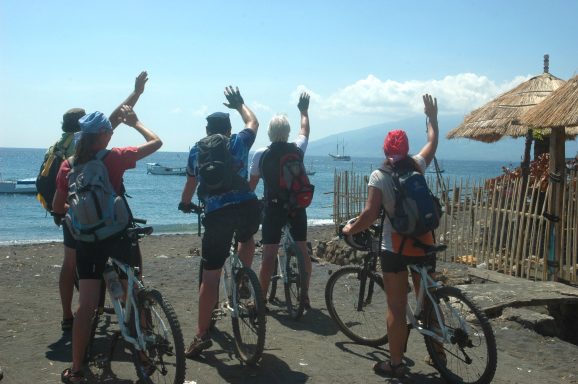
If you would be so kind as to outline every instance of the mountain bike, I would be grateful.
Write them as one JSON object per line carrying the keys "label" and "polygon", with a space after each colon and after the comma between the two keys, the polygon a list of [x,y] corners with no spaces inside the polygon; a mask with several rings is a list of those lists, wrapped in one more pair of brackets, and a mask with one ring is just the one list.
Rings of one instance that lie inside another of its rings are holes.
{"label": "mountain bike", "polygon": [[305,300],[307,289],[307,273],[305,267],[304,256],[290,233],[290,224],[286,223],[282,230],[282,235],[279,249],[275,263],[274,273],[271,279],[268,296],[269,303],[276,299],[277,283],[280,279],[284,284],[285,302],[289,315],[293,320],[297,320],[302,317],[305,307]]}
{"label": "mountain bike", "polygon": [[[222,283],[223,299],[218,302],[212,313],[211,328],[214,328],[217,321],[230,315],[236,351],[240,360],[249,365],[255,365],[260,359],[264,349],[266,330],[265,305],[257,275],[250,267],[244,267],[237,253],[237,243],[232,243],[230,250],[230,254],[222,269]],[[200,226],[202,222],[203,208],[192,203],[184,212],[195,212],[199,217],[199,236],[200,234]],[[203,268],[204,263],[201,258],[199,269],[199,287],[202,282]]]}
{"label": "mountain bike", "polygon": [[[185,379],[185,367],[184,343],[181,329],[174,309],[158,290],[146,288],[140,276],[140,261],[136,266],[132,266],[118,259],[110,258],[104,271],[120,271],[127,275],[126,291],[116,295],[109,287],[110,298],[120,329],[115,335],[110,350],[110,358],[117,342],[121,337],[131,350],[137,375],[142,383],[154,383],[161,382],[165,383],[182,384]],[[136,223],[147,223],[143,220],[133,219],[133,227],[126,229],[126,235],[133,241],[133,245],[138,246],[138,240],[143,237],[152,233],[153,228],[149,226],[141,227]],[[95,314],[91,340],[94,336],[105,298],[101,296],[101,303]]]}
{"label": "mountain bike", "polygon": [[[481,309],[457,288],[444,286],[441,282],[435,281],[430,275],[431,268],[424,263],[407,265],[410,271],[419,275],[421,279],[419,289],[412,288],[417,293],[415,303],[408,302],[407,312],[408,330],[415,329],[424,336],[426,347],[433,366],[439,371],[442,377],[451,383],[485,384],[492,382],[497,366],[497,350],[495,338],[490,322]],[[366,341],[366,333],[360,333],[356,327],[350,327],[344,321],[347,307],[342,307],[337,311],[334,304],[340,298],[335,295],[336,287],[347,286],[353,291],[351,281],[359,281],[358,299],[373,299],[372,295],[365,296],[363,291],[365,286],[371,287],[377,285],[383,290],[383,283],[371,283],[378,274],[374,271],[355,271],[352,276],[339,271],[329,279],[326,289],[326,300],[330,314],[344,333],[355,341],[359,340]],[[373,225],[366,235],[369,253],[374,260],[378,256],[380,240],[375,239],[381,237],[381,225]],[[430,247],[425,257],[435,257],[435,253],[445,249],[444,245]],[[349,307],[349,312],[364,312],[363,301],[359,300],[353,307]],[[385,330],[385,317],[382,317],[381,329]],[[387,334],[380,341],[386,340]],[[408,282],[408,289],[412,289]]]}

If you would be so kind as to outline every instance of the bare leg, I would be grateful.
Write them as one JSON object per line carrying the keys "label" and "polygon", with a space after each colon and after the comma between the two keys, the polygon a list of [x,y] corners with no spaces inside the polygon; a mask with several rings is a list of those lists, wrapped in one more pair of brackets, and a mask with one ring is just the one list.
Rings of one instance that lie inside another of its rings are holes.
{"label": "bare leg", "polygon": [[279,244],[263,244],[263,251],[261,267],[259,273],[259,279],[264,298],[266,297],[271,277],[273,273],[275,264],[275,259],[277,255]]}
{"label": "bare leg", "polygon": [[74,278],[76,266],[76,250],[70,247],[64,246],[64,257],[59,278],[59,289],[63,314],[63,319],[70,319],[73,317],[72,304],[74,285]]}
{"label": "bare leg", "polygon": [[199,306],[198,315],[197,336],[202,337],[207,333],[210,327],[212,312],[217,302],[218,298],[219,281],[221,274],[221,269],[213,270],[204,270],[203,271],[202,281],[199,292]]}
{"label": "bare leg", "polygon": [[98,279],[84,279],[79,281],[79,304],[73,326],[72,352],[73,360],[72,370],[77,371],[81,370],[91,330],[91,323],[98,304],[100,292],[100,285],[101,281]]}
{"label": "bare leg", "polygon": [[296,243],[299,248],[304,259],[305,269],[307,273],[307,283],[306,285],[308,289],[312,272],[312,267],[311,258],[309,257],[309,253],[306,241],[298,241]]}
{"label": "bare leg", "polygon": [[403,358],[405,344],[407,337],[406,311],[407,301],[408,272],[404,271],[396,273],[384,273],[383,276],[384,285],[387,298],[388,307],[387,320],[387,331],[389,342],[391,361],[392,365],[397,365],[401,363]]}

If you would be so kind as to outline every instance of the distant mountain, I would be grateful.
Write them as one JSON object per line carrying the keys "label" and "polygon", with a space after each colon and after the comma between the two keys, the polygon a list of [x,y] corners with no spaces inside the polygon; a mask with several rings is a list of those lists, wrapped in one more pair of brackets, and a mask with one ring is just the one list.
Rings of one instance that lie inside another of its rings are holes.
{"label": "distant mountain", "polygon": [[[339,150],[341,154],[341,143],[345,141],[345,154],[354,157],[383,157],[382,146],[384,138],[388,131],[395,129],[402,129],[407,132],[410,143],[410,152],[415,153],[426,143],[425,117],[416,117],[395,122],[389,122],[357,129],[329,136],[310,142],[307,149],[307,154],[319,156],[325,156],[336,151],[336,145],[339,140]],[[479,142],[467,139],[458,139],[448,140],[444,137],[452,129],[458,126],[463,121],[463,116],[439,116],[440,134],[440,141],[437,154],[438,159],[459,160],[485,160],[518,161],[522,158],[524,149],[524,138],[516,139],[506,138],[491,144]]]}

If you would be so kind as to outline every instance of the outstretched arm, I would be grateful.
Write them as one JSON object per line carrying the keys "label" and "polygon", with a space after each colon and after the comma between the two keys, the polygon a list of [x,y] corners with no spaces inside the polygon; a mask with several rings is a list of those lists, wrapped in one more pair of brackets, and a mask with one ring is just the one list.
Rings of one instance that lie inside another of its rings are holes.
{"label": "outstretched arm", "polygon": [[142,144],[137,147],[137,161],[157,151],[162,145],[161,139],[152,131],[145,127],[143,123],[139,120],[137,115],[134,112],[131,106],[123,105],[120,109],[120,113],[119,118],[123,123],[132,127],[140,133],[145,139],[146,143]]}
{"label": "outstretched arm", "polygon": [[424,158],[426,165],[430,164],[434,157],[437,149],[438,143],[439,132],[437,116],[438,112],[437,99],[428,94],[423,96],[424,106],[424,113],[426,114],[428,123],[427,132],[428,141],[418,154]]}
{"label": "outstretched arm", "polygon": [[259,125],[258,120],[252,111],[244,104],[244,101],[237,86],[235,90],[231,85],[225,88],[224,93],[228,103],[222,103],[227,107],[231,109],[236,109],[241,116],[245,124],[246,128],[252,129],[256,135]]}
{"label": "outstretched arm", "polygon": [[309,103],[310,99],[310,95],[305,92],[302,92],[298,104],[298,108],[301,114],[301,123],[300,134],[308,138],[310,133],[310,126],[308,114]]}
{"label": "outstretched arm", "polygon": [[134,107],[140,96],[144,91],[145,85],[148,80],[148,75],[146,71],[142,71],[135,79],[135,84],[134,91],[128,96],[126,100],[121,103],[111,114],[109,119],[114,130],[121,122],[120,118],[121,116],[121,108],[123,105],[127,105],[131,107]]}

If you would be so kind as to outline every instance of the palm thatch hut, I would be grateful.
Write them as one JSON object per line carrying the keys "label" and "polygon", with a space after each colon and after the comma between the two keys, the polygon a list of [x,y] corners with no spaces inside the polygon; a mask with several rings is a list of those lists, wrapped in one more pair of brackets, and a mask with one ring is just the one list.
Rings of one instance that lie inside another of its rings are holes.
{"label": "palm thatch hut", "polygon": [[565,169],[565,136],[569,129],[578,127],[578,76],[575,76],[551,94],[539,105],[525,112],[521,117],[522,123],[531,127],[551,129],[549,174],[552,186],[549,201],[550,216],[553,218],[550,225],[552,231],[551,235],[553,252],[549,254],[548,261],[552,276],[556,276],[563,252],[561,241],[564,221],[559,218],[564,215],[563,201],[564,197]]}

